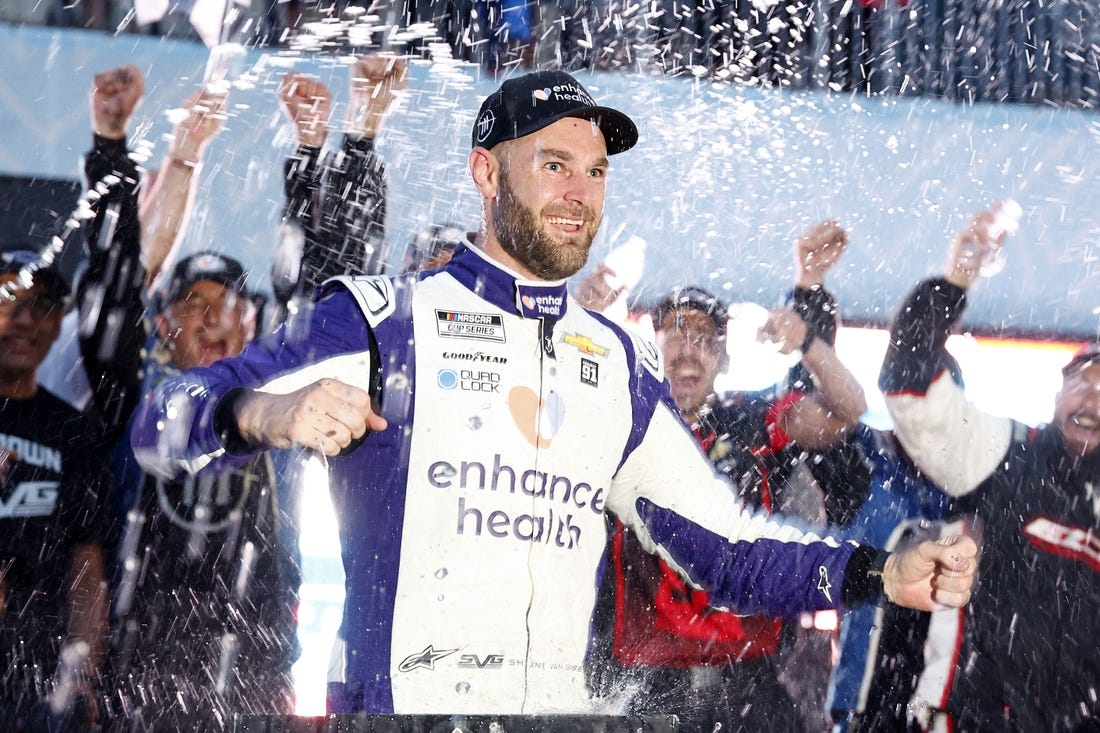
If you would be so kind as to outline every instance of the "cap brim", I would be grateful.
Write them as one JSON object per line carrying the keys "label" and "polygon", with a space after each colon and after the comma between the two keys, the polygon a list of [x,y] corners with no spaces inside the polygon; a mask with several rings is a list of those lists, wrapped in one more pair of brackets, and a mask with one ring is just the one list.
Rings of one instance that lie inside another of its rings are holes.
{"label": "cap brim", "polygon": [[61,274],[51,269],[40,269],[15,267],[0,269],[0,276],[6,276],[10,275],[17,276],[25,270],[30,274],[32,283],[44,289],[60,300],[67,300],[71,295],[71,289],[68,283]]}
{"label": "cap brim", "polygon": [[1072,373],[1094,362],[1100,361],[1100,344],[1092,344],[1081,348],[1062,369],[1063,376],[1068,376]]}
{"label": "cap brim", "polygon": [[655,329],[659,330],[665,318],[669,314],[682,309],[694,310],[710,318],[715,325],[718,333],[723,336],[727,333],[729,317],[728,305],[722,300],[716,297],[709,301],[695,297],[685,297],[681,299],[671,299],[666,297],[660,301],[651,309],[650,313]]}
{"label": "cap brim", "polygon": [[553,121],[571,117],[595,121],[603,133],[608,154],[612,155],[627,151],[636,145],[638,138],[638,131],[634,122],[626,115],[619,111],[608,107],[592,106],[572,110],[557,117]]}

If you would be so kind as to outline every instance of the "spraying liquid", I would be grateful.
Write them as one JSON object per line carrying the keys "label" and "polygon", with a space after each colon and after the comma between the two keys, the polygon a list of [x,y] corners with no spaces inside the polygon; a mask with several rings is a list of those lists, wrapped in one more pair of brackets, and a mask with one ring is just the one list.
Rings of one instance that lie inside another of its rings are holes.
{"label": "spraying liquid", "polygon": [[993,220],[988,229],[989,237],[997,243],[985,252],[981,260],[980,273],[982,277],[992,277],[1004,269],[1006,262],[1006,256],[1001,243],[997,241],[1014,234],[1018,231],[1023,208],[1013,199],[1004,199],[994,203],[990,210],[993,215]]}
{"label": "spraying liquid", "polygon": [[605,276],[606,284],[614,290],[623,289],[630,291],[635,288],[642,279],[645,265],[646,241],[635,235],[631,235],[623,244],[616,247],[609,252],[604,261],[605,266],[614,271],[614,276]]}

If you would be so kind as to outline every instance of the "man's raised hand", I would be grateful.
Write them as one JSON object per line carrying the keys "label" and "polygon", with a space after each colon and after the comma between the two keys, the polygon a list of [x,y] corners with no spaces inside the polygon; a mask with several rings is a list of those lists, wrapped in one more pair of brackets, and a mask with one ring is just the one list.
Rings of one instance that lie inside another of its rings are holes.
{"label": "man's raised hand", "polygon": [[294,125],[297,143],[305,146],[319,148],[323,145],[327,137],[327,126],[331,110],[332,97],[328,87],[319,80],[296,71],[292,71],[284,75],[279,88],[280,102],[285,115]]}
{"label": "man's raised hand", "polygon": [[848,241],[847,233],[836,220],[824,220],[804,231],[794,242],[795,276],[795,284],[799,287],[806,287],[823,284],[825,274],[840,258],[846,249]]}
{"label": "man's raised hand", "polygon": [[323,379],[297,391],[279,395],[260,392],[248,392],[238,398],[233,407],[240,433],[250,444],[273,448],[286,448],[296,445],[313,449],[325,455],[334,456],[370,430],[385,430],[387,421],[372,411],[370,394],[365,391],[334,379]]}
{"label": "man's raised hand", "polygon": [[895,604],[923,611],[933,611],[960,607],[969,602],[977,567],[977,546],[973,539],[964,535],[955,535],[935,541],[925,541],[910,550],[890,554],[883,572],[883,588],[888,599]]}
{"label": "man's raised hand", "polygon": [[94,132],[102,137],[110,139],[124,139],[126,135],[126,124],[144,95],[144,80],[139,68],[131,64],[99,73],[94,76],[90,98],[92,124]]}
{"label": "man's raised hand", "polygon": [[227,118],[226,110],[228,94],[226,90],[210,84],[189,97],[184,104],[181,117],[175,126],[169,154],[174,159],[193,165],[201,161],[203,150],[212,138],[219,132]]}

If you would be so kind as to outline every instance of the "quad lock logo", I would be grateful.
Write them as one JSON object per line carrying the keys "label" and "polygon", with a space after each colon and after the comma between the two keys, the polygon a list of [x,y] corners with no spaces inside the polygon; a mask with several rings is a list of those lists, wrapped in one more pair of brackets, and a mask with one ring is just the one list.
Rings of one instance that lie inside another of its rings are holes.
{"label": "quad lock logo", "polygon": [[486,393],[500,393],[500,387],[501,379],[500,374],[493,372],[468,369],[440,369],[437,375],[437,383],[442,389],[449,390],[458,389],[464,391]]}

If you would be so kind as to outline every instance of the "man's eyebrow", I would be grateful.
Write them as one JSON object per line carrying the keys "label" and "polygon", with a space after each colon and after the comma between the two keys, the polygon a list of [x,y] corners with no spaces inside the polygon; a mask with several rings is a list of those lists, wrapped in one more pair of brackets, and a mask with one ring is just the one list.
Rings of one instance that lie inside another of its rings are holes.
{"label": "man's eyebrow", "polygon": [[545,158],[556,158],[568,161],[573,161],[576,157],[572,152],[564,149],[556,148],[540,148],[537,152],[537,156]]}
{"label": "man's eyebrow", "polygon": [[[542,148],[537,151],[536,155],[540,158],[554,158],[568,162],[572,162],[576,160],[576,155],[570,151],[558,148]],[[592,167],[609,167],[609,159],[605,156],[600,156],[594,163]]]}

